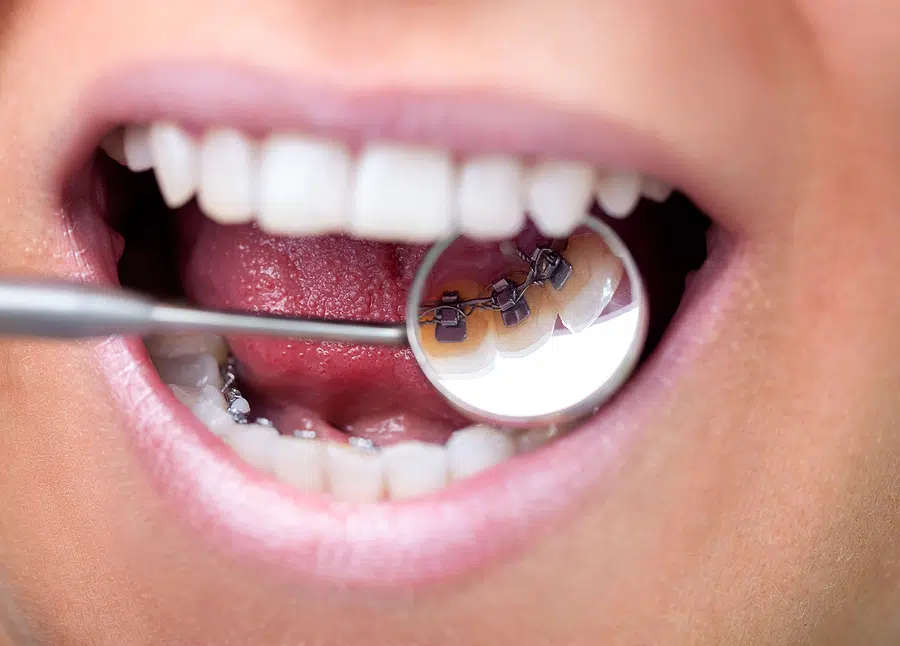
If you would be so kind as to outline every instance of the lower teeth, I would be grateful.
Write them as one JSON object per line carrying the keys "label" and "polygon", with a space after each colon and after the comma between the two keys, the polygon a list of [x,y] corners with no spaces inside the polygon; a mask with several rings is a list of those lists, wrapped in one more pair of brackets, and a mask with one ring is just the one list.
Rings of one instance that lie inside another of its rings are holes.
{"label": "lower teeth", "polygon": [[366,503],[387,499],[406,499],[433,493],[453,482],[473,476],[518,454],[536,450],[559,435],[557,428],[543,428],[512,434],[482,424],[456,430],[444,446],[409,440],[379,450],[368,439],[349,436],[346,443],[322,439],[311,429],[297,429],[284,434],[265,418],[253,418],[250,405],[235,385],[234,363],[222,338],[208,335],[180,334],[148,339],[147,346],[152,360],[164,382],[209,430],[235,451],[246,463],[304,492],[327,493],[345,502]]}

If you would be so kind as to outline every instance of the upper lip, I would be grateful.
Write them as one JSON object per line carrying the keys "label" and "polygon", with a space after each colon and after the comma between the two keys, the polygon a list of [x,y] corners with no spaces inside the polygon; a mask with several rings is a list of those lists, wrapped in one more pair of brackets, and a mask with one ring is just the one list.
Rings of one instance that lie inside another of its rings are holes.
{"label": "upper lip", "polygon": [[[97,355],[105,374],[121,381],[112,392],[124,412],[139,452],[156,467],[151,469],[166,498],[189,508],[188,517],[239,553],[324,579],[373,585],[407,585],[435,581],[487,562],[488,557],[506,554],[591,488],[620,461],[625,442],[646,412],[644,401],[666,385],[664,380],[646,376],[666,361],[669,371],[690,361],[690,350],[703,341],[704,331],[676,325],[668,344],[682,344],[677,352],[661,347],[653,359],[583,431],[545,448],[544,455],[526,455],[440,494],[440,498],[362,507],[320,503],[286,489],[227,457],[227,453],[168,392],[163,391],[140,345],[127,340],[99,344]],[[386,91],[357,96],[326,88],[303,86],[254,71],[180,64],[137,70],[101,81],[86,94],[80,113],[85,116],[63,135],[64,152],[57,169],[61,186],[94,149],[104,132],[119,124],[173,120],[194,129],[223,124],[253,133],[289,129],[328,135],[349,142],[380,139],[445,147],[458,152],[479,151],[519,153],[588,161],[598,166],[631,169],[681,185],[674,155],[658,143],[621,125],[475,92],[434,93]],[[730,281],[720,281],[724,288],[706,290],[706,300],[725,297]]]}

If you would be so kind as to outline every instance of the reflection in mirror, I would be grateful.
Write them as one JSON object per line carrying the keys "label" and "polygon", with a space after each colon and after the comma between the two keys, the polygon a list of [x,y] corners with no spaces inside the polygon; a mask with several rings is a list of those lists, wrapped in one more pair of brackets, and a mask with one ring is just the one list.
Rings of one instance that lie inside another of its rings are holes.
{"label": "reflection in mirror", "polygon": [[531,418],[550,419],[575,409],[585,414],[589,405],[600,405],[624,380],[636,362],[644,340],[647,314],[642,285],[626,249],[605,225],[596,225],[598,232],[585,225],[565,240],[545,239],[530,229],[513,240],[493,244],[459,237],[437,257],[421,287],[417,342],[429,377],[436,387],[466,410],[490,420],[516,422]]}

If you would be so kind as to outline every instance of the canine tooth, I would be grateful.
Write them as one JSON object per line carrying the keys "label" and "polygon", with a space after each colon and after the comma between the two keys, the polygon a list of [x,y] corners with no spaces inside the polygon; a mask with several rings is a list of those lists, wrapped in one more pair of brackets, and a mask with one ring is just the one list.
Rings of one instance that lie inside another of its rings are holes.
{"label": "canine tooth", "polygon": [[567,236],[585,216],[587,210],[591,203],[595,176],[593,169],[585,164],[574,162],[545,161],[537,164],[532,170],[528,179],[527,194],[527,208],[538,229],[547,236],[560,238]]}
{"label": "canine tooth", "polygon": [[423,242],[434,240],[449,234],[455,227],[452,217],[455,182],[455,169],[448,153],[430,149],[380,145],[370,145],[363,152],[358,162],[349,229],[353,234],[371,239],[398,239]]}
{"label": "canine tooth", "polygon": [[150,128],[149,141],[155,173],[160,191],[168,207],[173,209],[180,208],[192,199],[197,189],[199,177],[199,156],[198,147],[191,136],[177,125],[169,123],[156,123]]}
{"label": "canine tooth", "polygon": [[223,337],[217,335],[200,333],[172,333],[151,336],[147,338],[145,342],[151,357],[154,361],[158,358],[172,358],[190,355],[208,354],[213,356],[222,367],[226,363],[229,352],[227,345]]}
{"label": "canine tooth", "polygon": [[255,201],[254,174],[257,169],[256,163],[257,153],[255,144],[239,132],[232,130],[214,130],[206,135],[200,147],[200,164],[198,201],[203,212],[209,217],[223,224],[235,224],[248,222],[254,214]]}
{"label": "canine tooth", "polygon": [[323,441],[303,439],[287,436],[281,436],[277,439],[271,465],[272,471],[278,479],[302,491],[311,492],[322,492],[325,488],[325,449]]}
{"label": "canine tooth", "polygon": [[376,502],[382,498],[384,491],[384,483],[383,466],[380,453],[365,451],[347,445],[334,442],[326,442],[327,480],[331,494],[343,502],[358,503]]}
{"label": "canine tooth", "polygon": [[551,300],[546,291],[532,288],[527,291],[524,296],[531,310],[530,316],[518,324],[512,327],[506,327],[500,319],[500,315],[494,311],[495,345],[501,357],[521,358],[529,355],[541,347],[550,339],[556,324],[557,313]]}
{"label": "canine tooth", "polygon": [[524,170],[520,162],[509,156],[483,156],[470,159],[461,166],[458,193],[458,212],[461,232],[475,239],[501,239],[515,236],[523,227],[525,222],[524,185]]}
{"label": "canine tooth", "polygon": [[450,473],[453,479],[459,480],[467,478],[503,462],[515,455],[516,451],[515,441],[508,434],[488,426],[480,425],[475,425],[455,432],[450,438],[445,446],[447,453]]}
{"label": "canine tooth", "polygon": [[123,145],[126,164],[131,171],[136,172],[143,172],[151,169],[153,165],[153,161],[149,138],[149,128],[146,126],[129,126],[125,128]]}
{"label": "canine tooth", "polygon": [[259,211],[257,219],[262,229],[272,233],[298,235],[340,230],[347,220],[349,206],[348,201],[352,164],[351,156],[343,146],[300,136],[274,135],[263,144],[260,157],[259,198]]}
{"label": "canine tooth", "polygon": [[207,385],[200,389],[200,395],[195,403],[191,407],[192,413],[214,434],[223,438],[228,436],[238,428],[232,417],[227,411],[227,405],[223,395],[215,386]]}
{"label": "canine tooth", "polygon": [[215,358],[210,355],[204,354],[195,356],[188,355],[165,359],[159,358],[153,363],[160,377],[165,383],[198,388],[208,384],[218,387],[222,386],[222,378],[219,365]]}
{"label": "canine tooth", "polygon": [[[440,343],[435,339],[435,326],[425,326],[421,328],[421,339],[422,349],[429,359],[433,369],[442,376],[452,376],[475,375],[487,370],[493,365],[497,353],[495,344],[494,313],[486,310],[475,310],[466,320],[467,339],[460,343]],[[465,300],[477,297],[482,289],[473,281],[459,281],[450,283],[442,287],[442,291],[458,291],[461,299]]]}
{"label": "canine tooth", "polygon": [[425,495],[441,489],[446,486],[448,478],[447,450],[442,446],[420,442],[403,442],[382,449],[382,459],[388,493],[392,499],[403,499]]}
{"label": "canine tooth", "polygon": [[273,459],[279,437],[278,433],[275,429],[264,427],[254,424],[239,425],[235,424],[238,428],[229,433],[223,438],[226,443],[247,462],[256,468],[271,473]]}
{"label": "canine tooth", "polygon": [[618,287],[624,272],[622,263],[595,233],[573,235],[569,239],[567,249],[562,253],[573,266],[573,272],[562,290],[556,291],[549,283],[544,287],[556,306],[562,323],[571,331],[577,333],[586,329],[596,321],[609,303]]}
{"label": "canine tooth", "polygon": [[671,196],[673,192],[673,187],[653,177],[642,177],[642,194],[649,199],[661,203],[666,202]]}
{"label": "canine tooth", "polygon": [[598,180],[596,187],[596,194],[599,204],[607,215],[621,219],[630,215],[634,210],[640,199],[642,183],[641,175],[630,172],[615,172],[602,175]]}
{"label": "canine tooth", "polygon": [[111,158],[123,166],[127,166],[127,161],[125,153],[124,140],[124,129],[117,128],[106,135],[100,143],[100,148]]}

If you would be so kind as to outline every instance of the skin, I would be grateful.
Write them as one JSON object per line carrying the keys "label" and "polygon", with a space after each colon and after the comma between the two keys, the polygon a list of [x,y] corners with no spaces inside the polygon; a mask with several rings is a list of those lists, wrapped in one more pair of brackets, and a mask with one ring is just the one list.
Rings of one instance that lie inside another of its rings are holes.
{"label": "skin", "polygon": [[111,400],[83,347],[50,343],[0,341],[0,500],[0,643],[23,644],[550,644],[891,644],[900,641],[900,489],[896,475],[900,466],[900,302],[897,298],[900,170],[900,4],[883,0],[668,0],[446,1],[417,4],[388,0],[292,0],[151,2],[0,0],[0,205],[0,273],[52,273],[65,244],[45,233],[57,217],[50,169],[56,153],[51,129],[68,118],[81,91],[105,73],[163,57],[250,63],[288,75],[326,79],[350,88],[391,84],[418,87],[498,86],[542,102],[618,119],[661,136],[717,191],[723,218],[739,231],[747,271],[723,310],[715,313],[712,338],[697,361],[677,367],[677,378],[640,423],[640,438],[612,485],[596,492],[571,520],[515,558],[462,584],[402,597],[323,593],[213,553],[170,515],[132,454]]}

